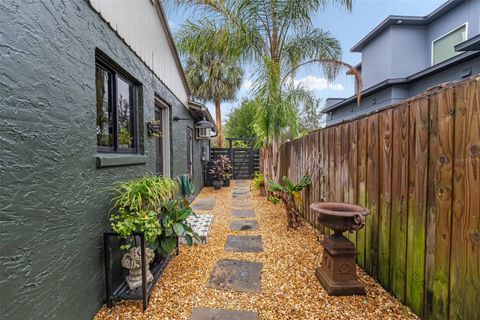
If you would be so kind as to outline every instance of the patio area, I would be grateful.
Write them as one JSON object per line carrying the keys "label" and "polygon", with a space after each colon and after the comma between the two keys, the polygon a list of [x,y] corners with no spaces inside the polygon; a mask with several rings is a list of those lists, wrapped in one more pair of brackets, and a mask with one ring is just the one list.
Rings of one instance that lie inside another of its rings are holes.
{"label": "patio area", "polygon": [[[312,227],[305,222],[298,230],[292,231],[286,229],[286,216],[283,206],[270,203],[256,191],[249,191],[249,181],[235,181],[229,186],[215,192],[212,188],[204,188],[193,204],[202,203],[205,210],[195,210],[197,214],[212,214],[214,218],[207,245],[181,246],[179,256],[174,257],[153,292],[147,311],[142,312],[141,302],[123,302],[110,309],[103,306],[94,319],[220,319],[259,319],[418,319],[409,309],[398,301],[362,270],[357,268],[359,279],[366,288],[367,296],[332,297],[328,295],[315,276],[315,269],[320,262],[322,248],[318,240],[321,235]],[[213,203],[213,210],[206,209],[205,203]]]}

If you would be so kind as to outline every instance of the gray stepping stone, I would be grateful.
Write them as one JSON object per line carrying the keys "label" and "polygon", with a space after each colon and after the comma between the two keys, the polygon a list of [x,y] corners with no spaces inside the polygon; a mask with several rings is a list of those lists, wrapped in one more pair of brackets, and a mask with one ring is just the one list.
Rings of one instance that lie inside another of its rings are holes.
{"label": "gray stepping stone", "polygon": [[225,246],[225,251],[242,252],[263,252],[263,247],[262,243],[261,236],[257,235],[258,236],[236,236],[228,235],[227,240]]}
{"label": "gray stepping stone", "polygon": [[234,200],[240,200],[251,199],[251,195],[249,194],[233,194],[232,197]]}
{"label": "gray stepping stone", "polygon": [[251,194],[250,191],[251,190],[234,190],[233,193],[233,195],[247,195]]}
{"label": "gray stepping stone", "polygon": [[194,307],[191,315],[190,320],[258,320],[258,312],[244,311],[231,310],[208,308],[198,307]]}
{"label": "gray stepping stone", "polygon": [[209,281],[207,287],[224,290],[230,290],[246,292],[260,292],[261,286],[261,275],[262,263],[228,259],[224,259],[217,262],[215,266]]}
{"label": "gray stepping stone", "polygon": [[201,199],[195,200],[191,207],[194,210],[212,210],[215,204],[215,199],[211,198],[204,198],[206,199]]}
{"label": "gray stepping stone", "polygon": [[258,224],[256,220],[235,220],[231,222],[230,226],[231,230],[239,231],[243,231],[243,230],[247,231],[252,230],[258,230]]}
{"label": "gray stepping stone", "polygon": [[232,206],[237,207],[243,208],[247,207],[251,207],[253,203],[248,199],[234,199],[232,202]]}
{"label": "gray stepping stone", "polygon": [[255,215],[255,210],[253,209],[233,209],[232,212],[232,216],[236,218],[253,218],[257,215]]}

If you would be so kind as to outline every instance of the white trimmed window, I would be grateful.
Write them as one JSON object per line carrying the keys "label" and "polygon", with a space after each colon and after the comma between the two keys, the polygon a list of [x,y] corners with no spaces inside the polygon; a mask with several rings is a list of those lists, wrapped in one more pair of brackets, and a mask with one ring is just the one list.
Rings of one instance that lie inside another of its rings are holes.
{"label": "white trimmed window", "polygon": [[432,42],[432,65],[437,64],[453,57],[461,53],[460,52],[456,52],[454,47],[467,39],[467,23],[442,36]]}

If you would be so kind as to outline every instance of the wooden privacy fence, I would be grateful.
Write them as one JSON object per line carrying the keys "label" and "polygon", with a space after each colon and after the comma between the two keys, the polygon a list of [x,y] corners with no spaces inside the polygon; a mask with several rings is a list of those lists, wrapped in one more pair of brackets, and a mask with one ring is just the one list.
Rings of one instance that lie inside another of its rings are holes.
{"label": "wooden privacy fence", "polygon": [[316,214],[309,209],[309,204],[322,200],[354,203],[371,208],[365,228],[349,236],[359,251],[357,263],[418,315],[428,319],[480,319],[480,76],[468,80],[442,86],[380,112],[311,133],[307,136],[284,144],[280,148],[280,176],[286,175],[297,182],[315,162],[323,174],[314,180],[312,186],[303,192],[305,218],[316,226]]}

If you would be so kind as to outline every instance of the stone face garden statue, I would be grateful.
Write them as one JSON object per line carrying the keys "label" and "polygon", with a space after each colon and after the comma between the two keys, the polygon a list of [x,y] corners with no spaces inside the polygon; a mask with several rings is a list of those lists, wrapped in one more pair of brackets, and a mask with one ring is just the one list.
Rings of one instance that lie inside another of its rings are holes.
{"label": "stone face garden statue", "polygon": [[344,231],[353,231],[361,229],[365,223],[365,216],[369,214],[369,210],[365,208],[355,205],[343,203],[325,202],[316,202],[309,207],[318,214],[318,222],[327,227],[334,230],[334,234],[324,238],[322,242],[324,248],[321,268],[317,268],[315,274],[329,295],[364,295],[365,291],[364,286],[357,280],[355,258],[358,254],[353,243],[342,234]]}
{"label": "stone face garden statue", "polygon": [[[129,275],[126,276],[126,281],[131,291],[137,288],[142,286],[142,268],[141,247],[139,246],[137,247],[133,247],[126,253],[124,255],[121,262],[123,267],[129,270]],[[145,248],[145,256],[147,267],[147,283],[153,281],[153,276],[149,269],[148,270],[148,265],[153,261],[155,254],[153,250],[149,248]]]}

